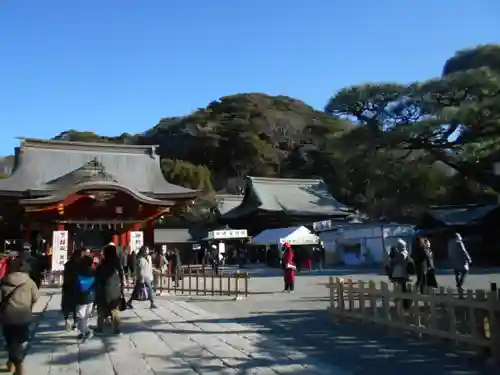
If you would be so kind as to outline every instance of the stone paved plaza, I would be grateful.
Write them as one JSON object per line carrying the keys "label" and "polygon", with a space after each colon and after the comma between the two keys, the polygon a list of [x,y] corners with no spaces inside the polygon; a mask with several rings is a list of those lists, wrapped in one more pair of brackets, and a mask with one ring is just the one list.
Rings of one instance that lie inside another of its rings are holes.
{"label": "stone paved plaza", "polygon": [[[260,293],[240,301],[234,301],[229,297],[179,296],[162,296],[157,299],[158,309],[150,310],[147,303],[136,303],[136,308],[122,313],[124,335],[119,337],[107,335],[92,338],[88,343],[78,345],[75,332],[64,332],[60,311],[60,295],[58,291],[47,289],[35,308],[39,318],[30,346],[26,364],[28,375],[84,375],[235,374],[288,374],[363,375],[369,372],[374,374],[395,375],[494,374],[498,369],[484,367],[466,351],[459,351],[451,346],[394,332],[388,332],[372,326],[332,322],[325,309],[328,303],[324,283],[328,276],[322,276],[303,274],[297,278],[297,291],[293,294],[281,293],[281,280],[278,276],[259,277],[256,273],[251,280],[251,286],[262,289]],[[497,276],[486,276],[485,281]],[[5,362],[5,351],[0,359]]]}

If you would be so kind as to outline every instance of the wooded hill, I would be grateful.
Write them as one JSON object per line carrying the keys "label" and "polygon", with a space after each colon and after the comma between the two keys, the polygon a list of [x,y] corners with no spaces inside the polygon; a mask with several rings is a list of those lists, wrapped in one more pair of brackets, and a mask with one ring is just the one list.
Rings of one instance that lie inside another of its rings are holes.
{"label": "wooded hill", "polygon": [[58,135],[54,139],[138,144],[158,144],[165,176],[172,182],[188,187],[203,189],[208,192],[219,191],[234,193],[241,191],[243,178],[247,175],[273,177],[324,178],[336,198],[372,216],[397,219],[414,217],[431,205],[474,203],[496,199],[496,192],[500,192],[500,177],[495,175],[491,165],[498,159],[498,142],[500,126],[500,45],[487,45],[459,52],[444,63],[442,76],[423,82],[407,83],[375,83],[341,89],[329,100],[324,112],[316,110],[301,101],[292,98],[255,93],[231,95],[212,102],[187,116],[164,118],[157,125],[141,134],[104,137],[88,132],[69,130]]}

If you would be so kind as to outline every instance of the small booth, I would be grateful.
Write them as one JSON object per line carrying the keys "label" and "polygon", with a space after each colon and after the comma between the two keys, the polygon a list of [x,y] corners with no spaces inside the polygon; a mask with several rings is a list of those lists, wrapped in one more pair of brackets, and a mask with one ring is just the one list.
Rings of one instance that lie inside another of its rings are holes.
{"label": "small booth", "polygon": [[291,244],[294,250],[297,264],[303,261],[311,258],[311,248],[320,243],[319,237],[304,226],[296,226],[294,227],[278,228],[265,230],[253,238],[251,242],[252,245],[258,247],[257,251],[265,251],[265,262],[271,265],[278,265],[282,256],[281,245],[283,242],[287,242]]}
{"label": "small booth", "polygon": [[410,248],[414,231],[414,226],[395,223],[369,222],[353,222],[340,224],[327,219],[326,221],[317,222],[313,224],[314,231],[317,233],[323,244],[326,251],[326,264],[341,264],[353,266],[363,265],[380,264],[386,261],[390,247],[395,245],[399,238],[405,240]]}
{"label": "small booth", "polygon": [[248,241],[248,233],[246,229],[221,229],[210,231],[205,239],[208,245],[208,250],[213,253],[216,252],[223,263],[232,264],[242,264],[241,260],[246,259],[246,245]]}

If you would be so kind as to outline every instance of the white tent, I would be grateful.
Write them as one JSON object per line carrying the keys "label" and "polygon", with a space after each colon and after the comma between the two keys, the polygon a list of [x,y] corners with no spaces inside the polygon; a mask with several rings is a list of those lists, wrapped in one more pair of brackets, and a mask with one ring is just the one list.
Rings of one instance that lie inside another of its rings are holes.
{"label": "white tent", "polygon": [[285,241],[293,245],[310,245],[319,243],[319,237],[312,233],[310,230],[303,226],[292,227],[271,229],[264,230],[252,239],[252,245],[276,245],[278,246]]}

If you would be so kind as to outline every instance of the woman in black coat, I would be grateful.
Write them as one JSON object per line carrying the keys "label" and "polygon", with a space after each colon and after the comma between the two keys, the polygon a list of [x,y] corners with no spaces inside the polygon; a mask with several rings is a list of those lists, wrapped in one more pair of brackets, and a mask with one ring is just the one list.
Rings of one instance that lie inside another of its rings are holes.
{"label": "woman in black coat", "polygon": [[172,280],[178,287],[182,272],[182,264],[181,262],[179,250],[175,248],[169,259],[171,266]]}
{"label": "woman in black coat", "polygon": [[[61,308],[65,321],[66,329],[76,328],[76,302],[74,296],[74,286],[76,282],[76,277],[78,264],[83,254],[81,250],[75,249],[69,260],[64,264],[62,292]],[[69,315],[72,315],[73,321],[72,326],[69,324]]]}
{"label": "woman in black coat", "polygon": [[96,271],[96,281],[97,287],[96,294],[96,301],[98,313],[97,326],[96,332],[101,332],[103,329],[105,318],[110,315],[114,331],[117,334],[121,333],[120,314],[120,306],[123,300],[124,280],[124,272],[115,246],[111,244],[105,247],[103,251],[103,259]]}
{"label": "woman in black coat", "polygon": [[433,256],[429,240],[423,236],[418,236],[413,245],[411,256],[414,262],[417,279],[415,286],[419,290],[421,294],[425,293],[427,287],[437,287],[434,271],[434,265]]}

